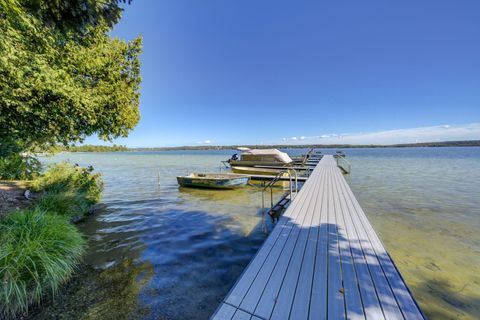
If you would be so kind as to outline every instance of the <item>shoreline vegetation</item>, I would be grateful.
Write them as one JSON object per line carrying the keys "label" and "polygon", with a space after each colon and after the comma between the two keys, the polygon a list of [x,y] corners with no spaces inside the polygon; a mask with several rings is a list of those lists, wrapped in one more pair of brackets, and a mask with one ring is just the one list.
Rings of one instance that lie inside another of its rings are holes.
{"label": "shoreline vegetation", "polygon": [[55,294],[78,267],[86,248],[86,241],[74,223],[90,213],[92,208],[99,200],[102,189],[101,177],[90,168],[59,162],[42,173],[42,163],[35,155],[37,151],[54,151],[52,146],[80,143],[87,137],[94,135],[105,141],[127,136],[136,126],[140,118],[139,102],[140,98],[142,38],[139,36],[127,41],[111,36],[111,30],[121,18],[123,11],[132,1],[117,0],[53,1],[42,0],[34,1],[0,0],[0,48],[2,55],[0,68],[0,180],[17,181],[8,183],[0,182],[0,304],[0,319],[23,318],[32,307],[40,305],[44,297]]}
{"label": "shoreline vegetation", "polygon": [[92,167],[84,168],[64,162],[50,166],[43,174],[30,181],[0,182],[6,188],[0,188],[1,195],[13,195],[13,207],[6,207],[0,216],[0,276],[2,283],[0,290],[0,319],[9,319],[27,315],[31,307],[40,305],[46,296],[54,295],[59,289],[74,273],[81,261],[86,249],[86,242],[83,235],[74,224],[90,214],[94,205],[99,202],[103,185],[100,174],[94,173]]}
{"label": "shoreline vegetation", "polygon": [[141,148],[130,148],[123,145],[112,145],[114,146],[96,145],[64,146],[58,146],[46,152],[53,152],[51,153],[62,152],[132,152],[155,151],[174,151],[197,150],[232,150],[239,147],[258,148],[295,149],[314,148],[320,149],[331,148],[340,148],[344,149],[353,148],[395,148],[418,147],[465,147],[480,146],[480,140],[467,140],[463,141],[424,142],[420,143],[394,144],[385,145],[367,144],[356,145],[354,144],[320,144],[298,145],[284,145],[280,144],[266,145],[235,145],[215,146],[211,145],[193,146],[163,147]]}

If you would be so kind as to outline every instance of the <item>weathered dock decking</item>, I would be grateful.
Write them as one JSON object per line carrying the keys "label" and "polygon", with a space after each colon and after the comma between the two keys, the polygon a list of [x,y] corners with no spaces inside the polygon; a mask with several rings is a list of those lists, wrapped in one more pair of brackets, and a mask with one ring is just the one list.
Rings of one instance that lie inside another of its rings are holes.
{"label": "weathered dock decking", "polygon": [[272,319],[424,319],[423,315],[396,267],[372,227],[337,166],[333,156],[324,156],[265,242],[211,319],[249,319],[253,320]]}

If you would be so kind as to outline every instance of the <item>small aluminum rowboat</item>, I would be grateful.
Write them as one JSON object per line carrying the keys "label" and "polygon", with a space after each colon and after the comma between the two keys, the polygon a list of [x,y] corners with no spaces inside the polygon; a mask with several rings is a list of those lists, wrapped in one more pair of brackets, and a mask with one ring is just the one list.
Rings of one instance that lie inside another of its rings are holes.
{"label": "small aluminum rowboat", "polygon": [[177,181],[180,186],[185,187],[209,188],[222,189],[232,189],[242,187],[246,185],[250,177],[250,176],[241,174],[225,173],[191,173],[190,175],[184,176],[177,176]]}

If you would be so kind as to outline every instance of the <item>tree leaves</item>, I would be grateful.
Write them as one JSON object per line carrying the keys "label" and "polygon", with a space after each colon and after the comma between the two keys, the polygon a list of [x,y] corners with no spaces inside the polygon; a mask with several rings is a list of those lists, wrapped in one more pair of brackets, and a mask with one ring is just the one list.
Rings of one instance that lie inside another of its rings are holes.
{"label": "tree leaves", "polygon": [[0,60],[0,149],[2,141],[15,140],[27,148],[44,145],[65,144],[81,141],[87,136],[96,134],[107,141],[120,136],[127,136],[139,121],[140,55],[143,41],[139,38],[128,42],[118,39],[111,39],[108,35],[110,28],[108,24],[100,19],[94,24],[83,24],[81,37],[78,32],[65,30],[44,22],[44,16],[39,18],[28,13],[30,8],[23,5],[26,1],[0,0],[0,49],[2,53]]}
{"label": "tree leaves", "polygon": [[51,26],[63,32],[73,31],[75,33],[82,33],[90,26],[96,26],[102,24],[111,27],[119,21],[123,9],[118,5],[121,3],[131,3],[131,0],[74,0],[21,0],[20,2],[23,8],[29,13],[37,17],[45,25]]}

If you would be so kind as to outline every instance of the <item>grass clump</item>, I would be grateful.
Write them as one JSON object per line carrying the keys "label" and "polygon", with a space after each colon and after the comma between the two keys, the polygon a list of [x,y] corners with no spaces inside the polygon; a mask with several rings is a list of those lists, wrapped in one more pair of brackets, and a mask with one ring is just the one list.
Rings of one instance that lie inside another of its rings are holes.
{"label": "grass clump", "polygon": [[37,208],[32,210],[17,211],[0,220],[0,280],[2,284],[0,288],[0,317],[13,317],[18,314],[27,312],[29,305],[40,302],[42,294],[49,291],[55,293],[59,286],[71,275],[84,252],[85,242],[77,228],[68,221],[67,217],[51,214]]}
{"label": "grass clump", "polygon": [[100,174],[92,172],[93,167],[84,168],[64,162],[49,167],[45,173],[33,181],[32,187],[34,191],[43,192],[38,204],[39,208],[62,215],[73,217],[83,216],[89,212],[91,206],[99,201],[103,187]]}
{"label": "grass clump", "polygon": [[77,218],[85,216],[85,214],[89,212],[91,207],[90,203],[81,195],[70,192],[62,192],[56,193],[46,193],[41,197],[37,203],[37,207],[43,211],[60,215],[63,215],[72,218]]}
{"label": "grass clump", "polygon": [[80,167],[77,165],[73,165],[67,162],[60,162],[49,167],[46,172],[36,179],[35,180],[32,186],[35,191],[42,191],[56,193],[69,191],[76,192],[85,196],[87,200],[93,204],[99,201],[102,189],[102,184],[99,173],[93,174],[93,167],[90,166],[86,168]]}
{"label": "grass clump", "polygon": [[13,318],[27,312],[29,307],[33,304],[39,304],[43,294],[50,292],[55,293],[59,287],[73,272],[85,250],[85,242],[81,234],[71,222],[77,220],[90,212],[91,206],[99,201],[103,185],[99,174],[95,174],[92,167],[84,168],[64,162],[49,167],[46,172],[35,179],[30,184],[33,190],[39,193],[33,209],[13,211],[0,221],[0,319],[7,318]]}

